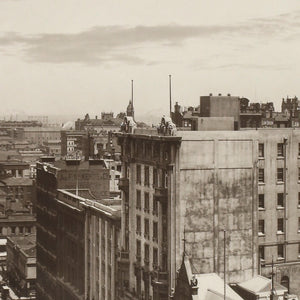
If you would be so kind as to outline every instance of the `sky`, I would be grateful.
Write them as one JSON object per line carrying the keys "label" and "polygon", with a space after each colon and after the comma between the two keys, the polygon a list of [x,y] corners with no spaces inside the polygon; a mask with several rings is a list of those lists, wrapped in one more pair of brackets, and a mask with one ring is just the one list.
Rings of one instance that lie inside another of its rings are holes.
{"label": "sky", "polygon": [[159,117],[169,111],[169,74],[172,74],[172,102],[178,101],[182,106],[199,105],[199,96],[220,93],[246,97],[255,102],[273,101],[279,110],[282,97],[300,95],[300,0],[209,0],[186,1],[170,0],[157,1],[153,0],[102,1],[88,0],[0,0],[0,88],[1,106],[0,117],[5,114],[51,115],[58,114],[83,116],[88,112],[90,116],[99,115],[103,111],[124,112],[131,97],[131,80],[134,80],[134,100],[136,116],[143,118],[155,115]]}

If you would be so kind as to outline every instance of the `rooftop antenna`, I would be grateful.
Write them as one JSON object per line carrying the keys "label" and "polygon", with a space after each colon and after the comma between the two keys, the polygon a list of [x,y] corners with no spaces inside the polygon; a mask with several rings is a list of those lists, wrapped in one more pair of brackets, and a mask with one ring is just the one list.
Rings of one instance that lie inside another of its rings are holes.
{"label": "rooftop antenna", "polygon": [[[77,197],[78,195],[78,166],[77,164],[76,173],[76,192],[75,193]],[[76,152],[76,161],[78,159],[78,155],[77,154],[79,153]]]}
{"label": "rooftop antenna", "polygon": [[169,96],[170,100],[169,98],[170,104],[170,117],[172,117],[171,114],[172,106],[172,102],[171,98],[172,100],[171,89],[171,75],[169,75]]}
{"label": "rooftop antenna", "polygon": [[133,80],[131,80],[131,95],[132,107],[133,105]]}

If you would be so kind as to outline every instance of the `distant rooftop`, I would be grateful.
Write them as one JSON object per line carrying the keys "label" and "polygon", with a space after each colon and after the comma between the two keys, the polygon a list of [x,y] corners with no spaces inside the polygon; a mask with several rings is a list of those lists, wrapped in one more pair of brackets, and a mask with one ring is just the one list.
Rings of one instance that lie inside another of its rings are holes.
{"label": "distant rooftop", "polygon": [[6,185],[11,186],[31,186],[33,184],[33,180],[29,178],[21,177],[10,177],[0,180],[6,184]]}
{"label": "distant rooftop", "polygon": [[[262,293],[269,293],[271,290],[271,279],[258,275],[257,276],[247,281],[237,284],[237,285],[250,292],[256,295],[258,295]],[[287,288],[275,282],[274,287],[277,292],[280,291],[286,291],[287,293]]]}
{"label": "distant rooftop", "polygon": [[36,257],[36,235],[34,234],[28,234],[30,235],[20,236],[14,236],[8,237],[8,240],[11,240],[17,247],[21,249],[21,251],[25,253],[27,257]]}

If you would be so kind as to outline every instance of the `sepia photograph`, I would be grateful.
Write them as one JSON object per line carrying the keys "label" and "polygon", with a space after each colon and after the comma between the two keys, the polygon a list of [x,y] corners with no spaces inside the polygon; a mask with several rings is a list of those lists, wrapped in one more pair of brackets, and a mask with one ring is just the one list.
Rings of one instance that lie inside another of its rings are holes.
{"label": "sepia photograph", "polygon": [[294,0],[171,0],[97,0],[0,0],[0,293],[1,300],[300,300],[300,98],[300,0]]}

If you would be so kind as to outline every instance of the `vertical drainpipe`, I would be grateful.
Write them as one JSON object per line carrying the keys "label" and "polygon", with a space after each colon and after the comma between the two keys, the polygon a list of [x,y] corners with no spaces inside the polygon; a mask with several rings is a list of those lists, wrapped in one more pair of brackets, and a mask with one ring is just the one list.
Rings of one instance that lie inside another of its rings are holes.
{"label": "vertical drainpipe", "polygon": [[287,232],[288,228],[287,223],[287,186],[286,188],[287,182],[287,142],[287,138],[285,137],[283,141],[284,159],[284,190],[283,194],[284,206],[284,245],[284,258],[286,263],[286,254],[287,236]]}

